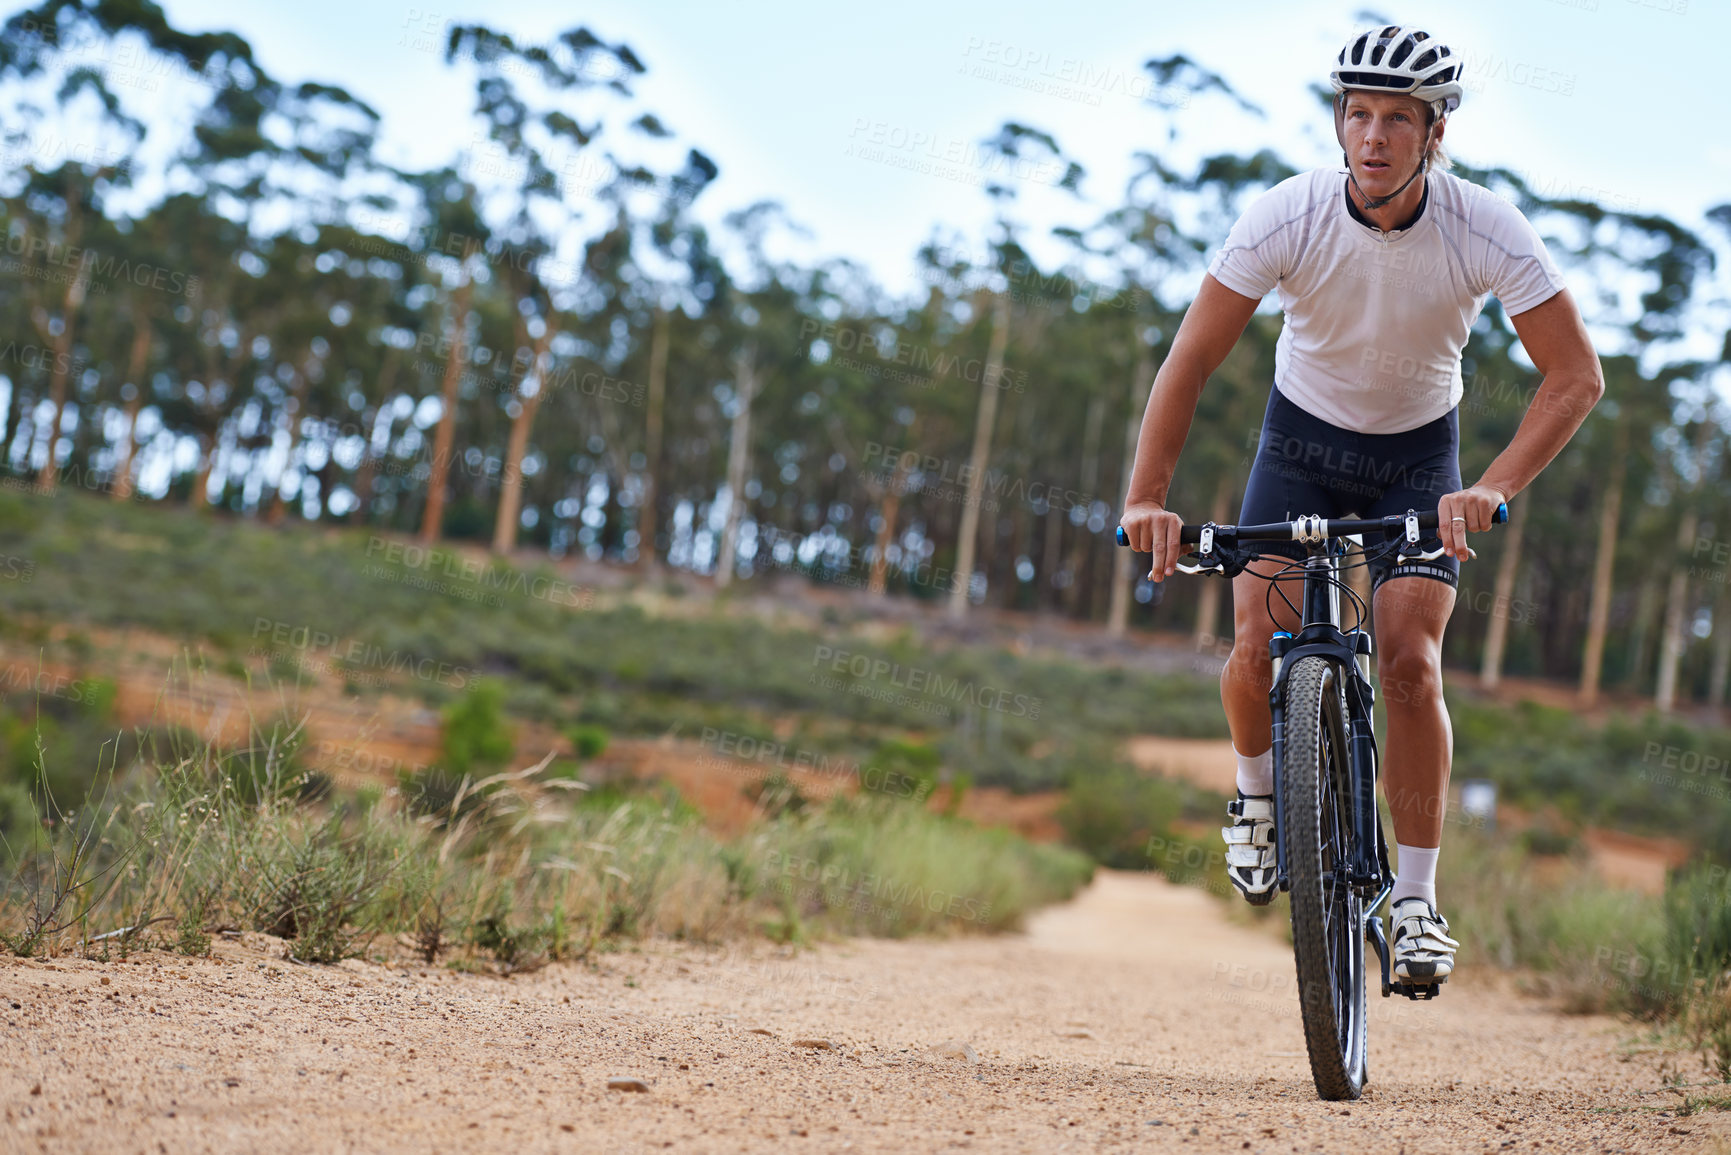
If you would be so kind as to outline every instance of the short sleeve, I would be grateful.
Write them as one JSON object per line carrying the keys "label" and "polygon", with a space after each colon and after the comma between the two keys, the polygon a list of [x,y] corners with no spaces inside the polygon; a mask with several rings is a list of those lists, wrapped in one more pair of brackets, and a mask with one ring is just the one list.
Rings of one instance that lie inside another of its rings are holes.
{"label": "short sleeve", "polygon": [[1536,229],[1514,206],[1499,201],[1493,224],[1484,237],[1484,284],[1502,305],[1506,314],[1513,316],[1527,311],[1547,301],[1565,288],[1565,283]]}
{"label": "short sleeve", "polygon": [[1295,179],[1280,183],[1257,197],[1233,226],[1225,242],[1210,264],[1208,272],[1224,286],[1244,296],[1259,300],[1275,288],[1277,282],[1291,271],[1295,262],[1301,223],[1307,212],[1303,186]]}

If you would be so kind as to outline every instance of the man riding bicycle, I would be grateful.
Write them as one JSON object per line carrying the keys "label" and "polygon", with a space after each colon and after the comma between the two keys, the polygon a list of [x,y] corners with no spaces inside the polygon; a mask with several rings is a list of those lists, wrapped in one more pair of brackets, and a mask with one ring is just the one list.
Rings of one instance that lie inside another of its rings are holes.
{"label": "man riding bicycle", "polygon": [[[1347,170],[1319,169],[1285,180],[1253,201],[1216,254],[1151,388],[1122,522],[1132,548],[1152,554],[1151,580],[1170,576],[1187,548],[1180,545],[1181,517],[1165,508],[1168,489],[1202,389],[1270,290],[1278,290],[1284,313],[1273,384],[1238,523],[1271,523],[1303,516],[1375,518],[1436,507],[1442,557],[1371,568],[1378,668],[1388,717],[1384,769],[1398,855],[1393,901],[1395,977],[1415,986],[1447,979],[1457,945],[1437,907],[1435,882],[1453,735],[1442,697],[1441,643],[1470,534],[1490,529],[1496,509],[1526,487],[1566,444],[1604,390],[1601,370],[1577,308],[1536,231],[1514,206],[1450,174],[1441,144],[1448,116],[1460,103],[1462,58],[1424,31],[1391,25],[1353,36],[1331,69],[1335,127]],[[1274,630],[1297,628],[1266,605],[1264,578],[1281,563],[1260,560],[1234,579],[1234,645],[1222,676],[1222,695],[1238,763],[1236,800],[1229,804],[1226,863],[1231,882],[1255,905],[1271,902],[1275,885],[1269,643]],[[1487,295],[1496,295],[1543,381],[1511,442],[1472,487],[1462,488],[1458,461],[1461,352]],[[1261,543],[1260,552],[1304,556],[1298,544]]]}

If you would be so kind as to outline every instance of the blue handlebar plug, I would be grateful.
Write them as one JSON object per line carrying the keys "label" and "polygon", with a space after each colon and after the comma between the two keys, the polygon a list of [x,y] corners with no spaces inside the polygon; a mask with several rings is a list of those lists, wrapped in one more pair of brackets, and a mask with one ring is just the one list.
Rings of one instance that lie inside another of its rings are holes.
{"label": "blue handlebar plug", "polygon": [[1493,522],[1496,524],[1505,524],[1509,519],[1509,512],[1506,503],[1500,503],[1493,516]]}
{"label": "blue handlebar plug", "polygon": [[1116,542],[1119,547],[1126,547],[1130,544],[1124,527],[1120,525],[1116,531]]}

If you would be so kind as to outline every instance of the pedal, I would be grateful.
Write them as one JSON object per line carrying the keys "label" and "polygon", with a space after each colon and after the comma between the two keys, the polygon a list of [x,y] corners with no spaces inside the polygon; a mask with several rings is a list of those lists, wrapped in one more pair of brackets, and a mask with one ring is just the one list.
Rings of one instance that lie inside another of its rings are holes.
{"label": "pedal", "polygon": [[1415,1001],[1423,1001],[1435,998],[1440,992],[1440,987],[1448,980],[1444,978],[1431,983],[1417,984],[1397,982],[1390,986],[1385,979],[1384,996],[1391,990]]}
{"label": "pedal", "polygon": [[1388,998],[1391,992],[1389,947],[1383,929],[1381,917],[1372,915],[1366,919],[1366,936],[1379,960],[1381,975],[1381,995]]}

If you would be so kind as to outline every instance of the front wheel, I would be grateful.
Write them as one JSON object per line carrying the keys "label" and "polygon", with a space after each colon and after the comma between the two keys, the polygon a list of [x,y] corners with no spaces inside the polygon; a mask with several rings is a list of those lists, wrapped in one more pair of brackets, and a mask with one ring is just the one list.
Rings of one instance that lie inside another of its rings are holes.
{"label": "front wheel", "polygon": [[1366,1079],[1366,1011],[1362,899],[1347,877],[1351,861],[1350,777],[1348,748],[1337,669],[1322,657],[1299,658],[1288,674],[1284,690],[1283,827],[1291,895],[1291,919],[1301,1013],[1312,1071],[1319,1096],[1327,1101],[1359,1099]]}

